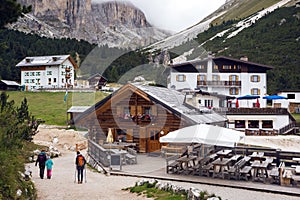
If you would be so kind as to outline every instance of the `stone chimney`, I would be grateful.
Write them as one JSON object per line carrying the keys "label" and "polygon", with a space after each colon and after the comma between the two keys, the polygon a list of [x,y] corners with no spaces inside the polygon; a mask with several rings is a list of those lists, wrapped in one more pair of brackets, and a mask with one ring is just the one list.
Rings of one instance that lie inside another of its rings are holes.
{"label": "stone chimney", "polygon": [[248,61],[248,57],[247,56],[243,56],[239,59],[243,61]]}

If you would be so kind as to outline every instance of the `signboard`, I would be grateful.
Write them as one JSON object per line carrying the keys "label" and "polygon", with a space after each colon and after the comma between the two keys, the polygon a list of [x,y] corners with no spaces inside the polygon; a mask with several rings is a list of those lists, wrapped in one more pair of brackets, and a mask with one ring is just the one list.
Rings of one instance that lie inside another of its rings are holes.
{"label": "signboard", "polygon": [[112,169],[114,165],[115,166],[119,166],[119,169],[122,170],[122,162],[121,155],[119,154],[111,154],[110,157],[110,165]]}

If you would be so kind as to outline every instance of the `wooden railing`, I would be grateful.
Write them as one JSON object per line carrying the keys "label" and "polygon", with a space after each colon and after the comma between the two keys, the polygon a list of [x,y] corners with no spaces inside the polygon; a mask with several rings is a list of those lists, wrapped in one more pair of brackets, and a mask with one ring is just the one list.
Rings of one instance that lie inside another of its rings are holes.
{"label": "wooden railing", "polygon": [[103,166],[108,167],[110,166],[109,152],[98,144],[97,144],[93,141],[92,140],[88,140],[88,154],[92,156],[92,157],[103,165]]}
{"label": "wooden railing", "polygon": [[289,114],[288,110],[285,108],[245,108],[239,107],[241,108],[225,108],[217,109],[219,108],[214,108],[214,111],[219,112],[226,112],[226,114],[239,114],[243,115],[252,114],[262,114],[279,115],[285,115]]}

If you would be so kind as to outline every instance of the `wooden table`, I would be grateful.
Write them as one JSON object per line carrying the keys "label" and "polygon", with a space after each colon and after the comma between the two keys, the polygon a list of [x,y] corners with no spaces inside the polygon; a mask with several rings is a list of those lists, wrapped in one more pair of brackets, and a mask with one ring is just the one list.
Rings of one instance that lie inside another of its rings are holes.
{"label": "wooden table", "polygon": [[259,160],[257,161],[262,160],[263,156],[264,156],[264,152],[254,152],[250,155],[249,155],[254,161]]}
{"label": "wooden table", "polygon": [[224,180],[224,174],[225,170],[228,170],[229,168],[229,164],[231,160],[228,158],[222,158],[224,159],[219,158],[217,159],[216,160],[212,162],[214,170],[213,171],[213,177],[222,177]]}
{"label": "wooden table", "polygon": [[268,179],[268,175],[267,168],[270,163],[268,162],[256,160],[251,164],[251,166],[253,170],[253,174],[252,178],[254,182],[256,180],[260,180],[262,179],[264,183],[267,177]]}
{"label": "wooden table", "polygon": [[217,155],[218,156],[222,159],[229,155],[232,151],[233,150],[228,149],[225,149],[221,150],[216,153]]}
{"label": "wooden table", "polygon": [[195,166],[195,161],[197,157],[198,156],[185,156],[181,157],[175,160],[178,162],[179,162],[180,169],[178,170],[185,172],[183,173],[188,174],[191,170],[188,169],[191,168],[194,166]]}

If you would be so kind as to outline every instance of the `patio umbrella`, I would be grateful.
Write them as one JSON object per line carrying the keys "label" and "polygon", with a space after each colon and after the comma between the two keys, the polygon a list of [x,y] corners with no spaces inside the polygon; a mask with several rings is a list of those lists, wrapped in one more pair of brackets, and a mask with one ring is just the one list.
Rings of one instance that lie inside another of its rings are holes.
{"label": "patio umbrella", "polygon": [[[247,95],[243,96],[237,97],[238,100],[251,100],[260,98],[260,96],[256,95]],[[249,101],[247,101],[247,107],[249,107]]]}
{"label": "patio umbrella", "polygon": [[259,99],[257,97],[256,106],[257,108],[261,108],[260,107]]}
{"label": "patio umbrella", "polygon": [[108,133],[106,140],[107,143],[113,143],[114,142],[113,135],[111,129],[112,128],[109,128]]}
{"label": "patio umbrella", "polygon": [[283,99],[287,99],[287,98],[283,96],[273,95],[269,95],[271,96],[267,96],[263,97],[263,99],[272,100],[278,100]]}
{"label": "patio umbrella", "polygon": [[260,96],[256,95],[244,95],[246,96],[241,96],[236,99],[240,100],[248,100],[260,98]]}
{"label": "patio umbrella", "polygon": [[177,131],[169,132],[166,136],[160,137],[159,141],[162,143],[195,143],[213,145],[221,146],[234,147],[236,143],[240,142],[245,136],[245,133],[231,129],[211,125],[203,124],[197,124],[199,125],[195,125],[176,130]]}
{"label": "patio umbrella", "polygon": [[239,103],[237,98],[236,100],[236,108],[240,107],[239,106]]}

